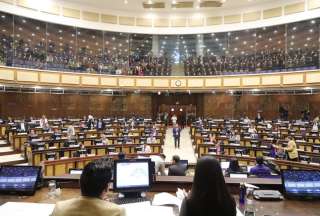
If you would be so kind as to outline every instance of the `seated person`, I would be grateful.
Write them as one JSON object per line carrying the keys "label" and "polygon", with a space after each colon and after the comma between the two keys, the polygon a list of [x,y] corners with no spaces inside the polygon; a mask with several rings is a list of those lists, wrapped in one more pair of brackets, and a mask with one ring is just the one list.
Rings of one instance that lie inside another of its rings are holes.
{"label": "seated person", "polygon": [[115,204],[109,202],[105,200],[108,190],[108,185],[111,180],[112,173],[111,172],[111,166],[106,160],[102,158],[91,162],[86,165],[81,175],[80,179],[81,197],[75,198],[69,200],[57,202],[51,216],[69,216],[73,215],[82,216],[94,215],[99,216],[105,215],[120,216],[125,216],[125,210],[121,207]]}
{"label": "seated person", "polygon": [[152,155],[150,156],[151,160],[155,163],[155,173],[157,176],[160,172],[160,175],[164,176],[165,174],[166,176],[165,169],[165,160],[166,156],[163,154],[159,154],[161,155]]}
{"label": "seated person", "polygon": [[104,145],[109,145],[109,141],[106,135],[105,134],[101,134],[101,143]]}
{"label": "seated person", "polygon": [[170,166],[169,169],[168,175],[171,176],[185,176],[186,168],[183,164],[180,163],[180,157],[178,155],[174,155],[172,158],[172,163],[174,164]]}
{"label": "seated person", "polygon": [[312,127],[312,132],[318,132],[319,128],[318,130],[318,123],[314,123]]}
{"label": "seated person", "polygon": [[66,140],[63,145],[65,147],[74,147],[79,145],[77,143],[76,140]]}
{"label": "seated person", "polygon": [[283,147],[274,145],[273,147],[276,147],[274,148],[279,149],[285,151],[288,157],[288,160],[295,161],[299,161],[299,154],[298,152],[296,143],[293,137],[289,136],[288,135],[287,140],[288,140],[287,147]]}
{"label": "seated person", "polygon": [[156,143],[156,138],[155,137],[151,135],[152,136],[148,137],[146,142],[148,143],[146,144],[152,144]]}
{"label": "seated person", "polygon": [[250,124],[251,122],[251,121],[248,116],[245,116],[244,120],[243,118],[243,123],[246,124]]}
{"label": "seated person", "polygon": [[254,125],[250,125],[250,128],[248,129],[248,133],[253,134],[257,134],[257,131]]}
{"label": "seated person", "polygon": [[250,170],[250,175],[254,175],[258,177],[267,177],[271,175],[271,171],[270,168],[263,164],[263,157],[259,156],[257,157],[256,158],[256,166],[252,167]]}
{"label": "seated person", "polygon": [[28,130],[28,124],[24,121],[26,120],[22,120],[17,126],[17,130],[21,133],[27,132]]}
{"label": "seated person", "polygon": [[31,141],[34,139],[37,139],[38,137],[38,136],[35,131],[34,129],[30,129],[28,136],[30,142]]}
{"label": "seated person", "polygon": [[126,156],[124,152],[119,152],[118,155],[118,160],[122,160],[126,159]]}
{"label": "seated person", "polygon": [[256,123],[259,123],[264,121],[264,118],[261,116],[260,112],[258,112],[256,117],[255,120]]}
{"label": "seated person", "polygon": [[133,144],[133,140],[129,137],[128,136],[124,136],[123,140],[123,144]]}
{"label": "seated person", "polygon": [[236,216],[237,214],[236,203],[233,197],[229,192],[225,182],[224,178],[219,162],[212,157],[207,156],[199,159],[196,165],[194,178],[192,187],[191,191],[185,198],[182,203],[179,216]]}
{"label": "seated person", "polygon": [[145,144],[142,146],[142,153],[148,153],[146,154],[151,153],[152,153],[151,147],[149,145]]}
{"label": "seated person", "polygon": [[74,157],[83,157],[87,156],[88,152],[83,143],[80,144],[80,149],[76,152],[75,153]]}
{"label": "seated person", "polygon": [[226,170],[227,174],[231,175],[229,174],[231,173],[244,173],[244,172],[239,165],[239,163],[237,159],[231,159],[229,164],[229,168]]}
{"label": "seated person", "polygon": [[61,139],[61,135],[62,136],[60,132],[59,134],[59,129],[58,128],[54,128],[54,131],[51,137],[53,140]]}
{"label": "seated person", "polygon": [[214,144],[217,143],[216,136],[216,134],[214,133],[210,133],[209,136],[209,142]]}
{"label": "seated person", "polygon": [[67,138],[70,139],[74,139],[75,137],[75,130],[73,125],[69,125],[67,129]]}
{"label": "seated person", "polygon": [[45,115],[42,115],[42,118],[40,120],[40,127],[44,130],[48,130],[49,129],[49,125],[48,120]]}

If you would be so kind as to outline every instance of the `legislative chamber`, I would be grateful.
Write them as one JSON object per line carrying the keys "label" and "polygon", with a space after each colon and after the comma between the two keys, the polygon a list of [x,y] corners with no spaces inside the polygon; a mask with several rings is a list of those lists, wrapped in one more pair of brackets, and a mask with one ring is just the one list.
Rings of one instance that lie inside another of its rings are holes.
{"label": "legislative chamber", "polygon": [[320,215],[320,42],[320,0],[97,0],[93,1],[77,0],[0,0],[0,215],[25,216],[84,216],[88,215],[133,216],[156,215],[167,216],[315,216]]}

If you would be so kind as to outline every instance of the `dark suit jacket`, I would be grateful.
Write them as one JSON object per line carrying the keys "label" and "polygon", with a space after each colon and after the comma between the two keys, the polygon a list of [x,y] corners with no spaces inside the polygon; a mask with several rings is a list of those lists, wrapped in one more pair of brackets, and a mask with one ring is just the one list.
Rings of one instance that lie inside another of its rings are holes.
{"label": "dark suit jacket", "polygon": [[183,176],[187,175],[185,173],[186,170],[184,165],[178,163],[178,164],[171,165],[169,168],[169,170],[168,175],[171,176]]}
{"label": "dark suit jacket", "polygon": [[178,128],[173,128],[173,136],[177,138],[180,137],[180,133],[181,129],[177,127]]}

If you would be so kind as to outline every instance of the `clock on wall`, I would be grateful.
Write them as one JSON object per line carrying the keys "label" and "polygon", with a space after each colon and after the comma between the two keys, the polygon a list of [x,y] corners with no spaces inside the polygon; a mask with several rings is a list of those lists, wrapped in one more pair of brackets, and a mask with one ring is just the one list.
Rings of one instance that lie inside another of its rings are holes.
{"label": "clock on wall", "polygon": [[175,82],[175,86],[180,87],[182,83],[181,82],[180,80],[176,80]]}

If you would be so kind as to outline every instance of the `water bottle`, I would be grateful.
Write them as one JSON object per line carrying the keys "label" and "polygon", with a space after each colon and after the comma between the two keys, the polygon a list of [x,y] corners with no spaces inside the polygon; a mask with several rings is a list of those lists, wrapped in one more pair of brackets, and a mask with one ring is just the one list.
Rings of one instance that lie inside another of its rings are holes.
{"label": "water bottle", "polygon": [[255,216],[255,208],[253,202],[253,200],[251,199],[247,199],[246,201],[245,214],[243,215],[248,216]]}
{"label": "water bottle", "polygon": [[246,188],[244,184],[245,183],[241,183],[240,185],[239,194],[239,203],[240,205],[244,205],[245,204],[246,196]]}
{"label": "water bottle", "polygon": [[56,194],[55,195],[56,191],[56,181],[54,180],[50,180],[48,183],[48,197],[51,199],[55,198]]}

